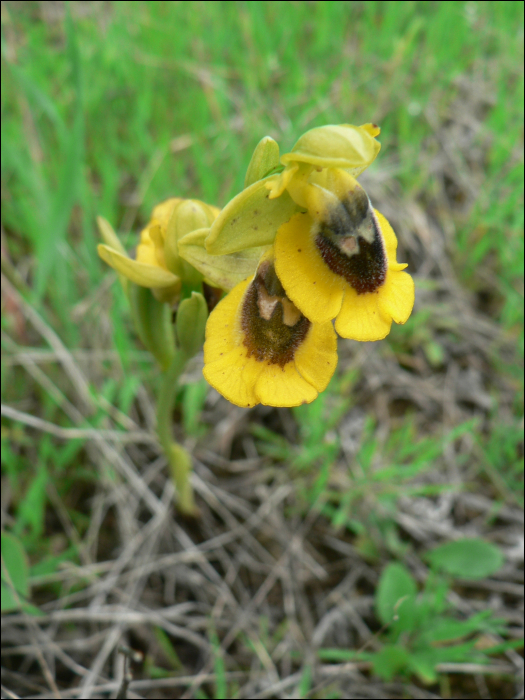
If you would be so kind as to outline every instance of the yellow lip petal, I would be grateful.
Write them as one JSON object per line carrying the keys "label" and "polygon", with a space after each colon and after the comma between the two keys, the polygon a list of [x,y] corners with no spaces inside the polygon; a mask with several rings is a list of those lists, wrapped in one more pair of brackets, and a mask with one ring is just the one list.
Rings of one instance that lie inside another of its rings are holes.
{"label": "yellow lip petal", "polygon": [[251,282],[252,277],[235,287],[226,298],[221,301],[209,317],[206,329],[206,340],[204,348],[204,375],[207,381],[231,402],[237,405],[247,407],[260,403],[273,406],[295,406],[313,401],[326,386],[334,372],[337,362],[336,337],[331,322],[320,326],[311,325],[304,339],[295,351],[293,360],[281,367],[278,363],[270,363],[266,360],[257,359],[256,353],[248,357],[241,322],[243,300]]}
{"label": "yellow lip petal", "polygon": [[179,282],[179,278],[168,271],[156,266],[136,261],[126,256],[103,244],[99,244],[97,247],[98,254],[104,261],[114,269],[135,283],[141,286],[151,288],[161,288],[168,287],[175,285]]}
{"label": "yellow lip petal", "polygon": [[297,369],[301,376],[319,392],[324,391],[335,371],[337,364],[337,338],[331,322],[321,324],[312,324],[304,343],[295,351],[294,360]]}
{"label": "yellow lip petal", "polygon": [[242,343],[239,318],[241,303],[248,286],[252,282],[253,277],[239,284],[223,299],[219,303],[209,316],[206,327],[206,341],[204,345],[204,360],[205,364],[216,361]]}
{"label": "yellow lip petal", "polygon": [[269,365],[262,363],[264,370],[259,374],[255,389],[256,395],[261,404],[279,407],[287,407],[296,406],[313,401],[318,395],[316,389],[299,374],[293,361],[282,368],[278,365]]}
{"label": "yellow lip petal", "polygon": [[206,241],[206,248],[209,253],[215,255],[234,253],[247,248],[264,246],[273,243],[277,230],[282,223],[288,220],[298,208],[286,191],[276,200],[270,201],[265,178],[255,183],[244,190],[228,203],[211,226],[209,235]]}
{"label": "yellow lip petal", "polygon": [[247,358],[247,347],[239,346],[225,354],[217,360],[204,366],[203,374],[208,383],[232,403],[241,407],[250,407],[256,405],[259,401],[254,390],[258,375],[263,369],[263,364],[256,361],[253,357]]}
{"label": "yellow lip petal", "polygon": [[342,337],[364,342],[380,340],[386,337],[390,331],[391,321],[382,314],[378,304],[379,293],[375,292],[358,295],[349,285],[345,290],[342,306],[335,323],[336,332]]}
{"label": "yellow lip petal", "polygon": [[311,230],[313,222],[309,214],[297,214],[287,223],[280,227],[275,244],[275,260],[276,272],[289,298],[310,321],[317,323],[324,323],[334,318],[339,312],[343,298],[343,291],[346,285],[345,280],[331,272],[325,263],[316,247]]}
{"label": "yellow lip petal", "polygon": [[385,282],[379,291],[378,300],[378,305],[381,312],[385,317],[389,317],[399,324],[403,324],[408,320],[413,308],[415,297],[415,288],[413,278],[407,273],[389,269],[386,276]]}

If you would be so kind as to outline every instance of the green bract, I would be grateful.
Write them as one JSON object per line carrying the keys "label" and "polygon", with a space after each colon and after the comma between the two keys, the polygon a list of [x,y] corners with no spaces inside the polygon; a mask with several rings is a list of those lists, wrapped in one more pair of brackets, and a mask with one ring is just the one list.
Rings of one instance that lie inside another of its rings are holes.
{"label": "green bract", "polygon": [[271,137],[265,136],[259,143],[254,151],[246,174],[244,186],[246,188],[267,176],[273,170],[279,166],[279,146]]}
{"label": "green bract", "polygon": [[210,228],[204,228],[190,233],[179,241],[179,254],[204,276],[206,282],[221,289],[229,290],[254,273],[265,246],[250,248],[226,255],[212,255],[206,251],[205,242],[210,232]]}
{"label": "green bract", "polygon": [[208,315],[207,305],[203,295],[197,292],[192,292],[191,297],[182,301],[179,306],[176,319],[176,328],[178,343],[189,358],[195,355],[202,347],[204,340],[205,328]]}
{"label": "green bract", "polygon": [[257,247],[272,244],[279,226],[289,220],[292,215],[298,211],[297,205],[286,192],[276,201],[270,201],[267,183],[275,182],[276,176],[271,176],[254,183],[231,200],[221,212],[211,227],[209,235],[206,241],[206,250],[213,255],[222,255],[237,252],[246,248]]}

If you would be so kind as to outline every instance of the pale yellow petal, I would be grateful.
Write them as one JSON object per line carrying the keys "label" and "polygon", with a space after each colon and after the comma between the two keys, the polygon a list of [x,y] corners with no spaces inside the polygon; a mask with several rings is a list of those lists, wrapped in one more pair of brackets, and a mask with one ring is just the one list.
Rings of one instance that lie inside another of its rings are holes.
{"label": "pale yellow petal", "polygon": [[121,254],[105,245],[99,244],[97,247],[98,254],[106,263],[133,282],[143,287],[158,288],[169,287],[178,283],[180,279],[170,272],[158,266],[152,265],[134,260]]}
{"label": "pale yellow petal", "polygon": [[110,223],[102,217],[98,215],[97,220],[98,227],[102,238],[105,244],[109,247],[124,255],[126,255],[125,249]]}
{"label": "pale yellow petal", "polygon": [[208,208],[210,212],[210,224],[215,220],[220,213],[221,209],[212,205],[207,204]]}
{"label": "pale yellow petal", "polygon": [[269,177],[265,180],[265,186],[269,191],[269,196],[270,200],[280,197],[288,187],[290,182],[294,179],[299,168],[299,163],[291,163],[285,167],[285,168],[280,174]]}
{"label": "pale yellow petal", "polygon": [[157,267],[158,263],[155,247],[150,238],[148,242],[142,242],[137,246],[136,253],[136,261],[140,263],[151,265]]}
{"label": "pale yellow petal", "polygon": [[180,198],[171,198],[164,201],[154,207],[151,218],[154,221],[158,222],[163,230],[164,232],[174,209],[184,200]]}
{"label": "pale yellow petal", "polygon": [[321,324],[312,324],[304,341],[295,352],[294,359],[296,367],[302,377],[312,385],[319,392],[324,391],[335,371],[337,364],[337,338],[331,322]]}
{"label": "pale yellow petal", "polygon": [[389,269],[384,284],[378,289],[378,301],[379,309],[385,317],[389,317],[399,324],[404,324],[410,316],[414,305],[415,293],[414,281],[408,273]]}
{"label": "pale yellow petal", "polygon": [[379,296],[378,291],[359,295],[351,287],[347,285],[341,309],[335,323],[335,329],[340,336],[363,342],[380,340],[386,337],[390,331],[391,321],[381,313],[378,303]]}
{"label": "pale yellow petal", "polygon": [[343,291],[346,285],[344,279],[334,274],[324,262],[316,246],[312,232],[312,218],[307,214],[297,214],[287,223],[280,227],[275,244],[275,260],[276,272],[288,296],[302,313],[312,322],[324,323],[334,318],[340,310],[343,297]]}
{"label": "pale yellow petal", "polygon": [[371,123],[367,123],[357,127],[360,129],[365,131],[373,137],[377,137],[380,133],[381,130],[380,127],[375,124]]}

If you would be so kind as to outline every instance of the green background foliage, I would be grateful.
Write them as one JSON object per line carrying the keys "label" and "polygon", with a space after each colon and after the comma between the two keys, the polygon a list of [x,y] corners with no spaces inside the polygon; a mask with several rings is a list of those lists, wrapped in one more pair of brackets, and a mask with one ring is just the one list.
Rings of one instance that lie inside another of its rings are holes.
{"label": "green background foliage", "polygon": [[[115,558],[120,545],[106,524],[94,532],[92,505],[101,494],[116,493],[123,480],[116,460],[96,457],[91,431],[153,432],[148,407],[156,390],[157,369],[133,333],[126,297],[96,253],[96,215],[105,216],[131,251],[155,204],[170,196],[193,197],[221,207],[242,188],[251,153],[263,134],[277,139],[284,153],[305,130],[328,123],[380,124],[381,155],[362,179],[373,202],[392,222],[400,240],[400,260],[407,260],[416,281],[416,307],[410,320],[372,350],[342,341],[338,373],[326,393],[311,405],[289,411],[249,412],[226,459],[263,458],[259,482],[294,489],[284,512],[291,528],[315,512],[334,537],[349,541],[366,565],[422,591],[418,606],[427,605],[433,626],[463,624],[454,639],[485,630],[502,635],[505,628],[482,617],[469,627],[435,598],[449,595],[451,581],[422,584],[423,561],[442,572],[437,549],[426,558],[429,543],[404,530],[398,515],[401,499],[435,501],[456,494],[482,494],[490,507],[468,534],[498,541],[498,516],[523,509],[523,157],[523,3],[512,2],[254,2],[4,3],[2,10],[2,170],[3,373],[2,482],[9,490],[4,521],[15,588],[38,606],[70,594],[53,578],[64,563],[86,566]],[[271,618],[266,629],[238,644],[244,651],[225,656],[224,627],[203,630],[216,683],[195,691],[195,697],[222,697],[239,689],[226,673],[251,668],[246,658],[270,658],[288,632]],[[218,451],[213,427],[237,414],[206,389],[197,368],[189,372],[180,391],[177,430],[190,449]],[[416,658],[422,628],[399,650],[405,637],[393,627],[379,636],[378,658],[359,656],[384,682],[399,675],[437,682],[432,660]],[[292,658],[287,671],[298,669],[297,696],[345,692],[336,686],[315,692],[314,657]],[[141,475],[151,460],[152,440],[131,455]],[[355,652],[327,649],[324,660],[346,663]],[[146,660],[150,677],[164,675],[154,654]],[[221,534],[218,526],[191,536],[203,540]],[[165,630],[154,628],[165,646],[178,659]],[[385,623],[379,585],[377,625]],[[499,685],[492,690],[496,698],[513,691]],[[167,668],[193,673],[179,660]],[[439,663],[455,660],[440,647]],[[460,558],[448,575],[461,575]],[[460,660],[475,659],[462,646]],[[73,586],[80,591],[88,582],[80,578]],[[467,697],[467,689],[459,686],[456,697]],[[484,577],[498,567],[479,568]],[[390,385],[381,371],[397,378]]]}

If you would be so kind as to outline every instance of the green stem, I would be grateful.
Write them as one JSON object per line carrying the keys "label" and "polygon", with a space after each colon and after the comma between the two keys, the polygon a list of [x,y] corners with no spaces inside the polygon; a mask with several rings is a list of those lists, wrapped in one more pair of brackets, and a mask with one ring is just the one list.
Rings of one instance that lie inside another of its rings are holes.
{"label": "green stem", "polygon": [[160,441],[169,463],[170,470],[176,486],[178,495],[178,506],[181,512],[191,516],[197,513],[190,481],[191,467],[191,458],[185,449],[174,441],[172,431],[172,415],[178,387],[178,380],[187,362],[190,358],[182,349],[178,349],[175,354],[170,366],[163,374],[162,383],[157,406],[157,430]]}

